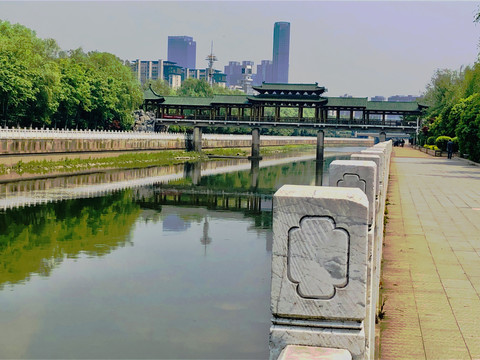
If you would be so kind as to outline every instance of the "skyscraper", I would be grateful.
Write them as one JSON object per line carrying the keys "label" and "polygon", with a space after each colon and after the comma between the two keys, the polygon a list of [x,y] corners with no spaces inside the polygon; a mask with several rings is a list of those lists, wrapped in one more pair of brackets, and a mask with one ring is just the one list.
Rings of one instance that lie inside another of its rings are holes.
{"label": "skyscraper", "polygon": [[190,69],[196,69],[196,43],[192,37],[186,36],[168,36],[168,61],[175,62],[179,66]]}
{"label": "skyscraper", "polygon": [[289,57],[290,29],[290,22],[276,22],[274,25],[273,50],[273,83],[288,83]]}

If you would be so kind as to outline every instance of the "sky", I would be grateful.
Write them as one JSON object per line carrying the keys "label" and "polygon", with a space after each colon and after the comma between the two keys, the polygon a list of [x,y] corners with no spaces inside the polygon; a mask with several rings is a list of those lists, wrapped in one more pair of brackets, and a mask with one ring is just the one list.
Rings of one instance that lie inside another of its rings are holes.
{"label": "sky", "polygon": [[255,64],[272,59],[273,27],[276,21],[290,21],[290,60],[289,83],[316,83],[327,88],[326,96],[338,96],[346,94],[363,97],[401,95],[421,95],[437,69],[458,69],[462,66],[471,65],[479,58],[480,26],[472,21],[479,9],[480,3],[471,1],[218,1],[52,1],[8,1],[0,0],[0,19],[21,24],[36,31],[39,38],[54,38],[63,50],[82,48],[86,51],[110,52],[124,60],[167,60],[167,38],[172,35],[184,35],[193,37],[197,45],[197,68],[208,67],[205,58],[209,53],[213,40],[213,53],[219,58],[214,67],[220,70],[231,61],[252,60]]}

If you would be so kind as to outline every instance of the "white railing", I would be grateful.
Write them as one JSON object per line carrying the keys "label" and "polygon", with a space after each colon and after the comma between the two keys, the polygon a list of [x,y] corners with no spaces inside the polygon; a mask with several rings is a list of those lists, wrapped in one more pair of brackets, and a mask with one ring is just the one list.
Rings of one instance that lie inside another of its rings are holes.
{"label": "white railing", "polygon": [[122,131],[108,130],[80,130],[58,129],[34,129],[22,128],[0,128],[0,139],[110,139],[118,140],[133,139],[146,139],[150,140],[157,139],[170,139],[185,138],[185,133],[173,133],[161,132],[157,133],[149,132]]}
{"label": "white railing", "polygon": [[271,306],[273,318],[270,333],[270,360],[283,360],[300,357],[304,359],[331,359],[334,353],[337,358],[359,360],[375,359],[375,319],[379,303],[379,288],[385,206],[392,144],[389,140],[351,156],[351,160],[336,160],[331,163],[329,171],[329,186],[303,186],[285,185],[276,192],[273,203],[273,236]]}
{"label": "white railing", "polygon": [[[118,131],[112,130],[88,130],[53,129],[7,128],[0,128],[0,139],[92,139],[124,140],[131,139],[138,140],[143,139],[148,140],[175,139],[184,138],[186,134],[184,133],[153,132]],[[236,134],[202,134],[202,138],[209,140],[251,140],[251,134],[240,135]],[[285,140],[286,136],[270,136],[262,135],[262,138],[273,140]],[[288,139],[293,140],[315,139],[315,137],[289,136]]]}

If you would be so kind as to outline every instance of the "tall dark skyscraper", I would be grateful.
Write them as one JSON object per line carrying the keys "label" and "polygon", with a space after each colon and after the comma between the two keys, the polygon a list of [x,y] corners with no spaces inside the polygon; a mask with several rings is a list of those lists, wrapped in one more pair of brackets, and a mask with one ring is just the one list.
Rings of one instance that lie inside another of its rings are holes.
{"label": "tall dark skyscraper", "polygon": [[196,69],[196,43],[192,37],[186,36],[168,36],[168,61],[175,62],[179,66],[190,69]]}
{"label": "tall dark skyscraper", "polygon": [[273,83],[288,83],[289,57],[290,31],[290,22],[276,22],[274,25],[273,50]]}

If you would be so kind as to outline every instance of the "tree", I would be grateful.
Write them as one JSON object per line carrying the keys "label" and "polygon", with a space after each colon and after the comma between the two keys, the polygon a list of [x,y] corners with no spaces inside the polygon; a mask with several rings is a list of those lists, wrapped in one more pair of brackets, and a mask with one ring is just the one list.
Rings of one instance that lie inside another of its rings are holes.
{"label": "tree", "polygon": [[197,79],[189,78],[184,81],[181,86],[177,91],[178,96],[201,97],[212,97],[214,93],[212,88],[205,80],[201,79]]}
{"label": "tree", "polygon": [[477,93],[461,100],[458,105],[459,109],[458,112],[460,113],[459,120],[456,130],[460,151],[462,153],[469,154],[469,159],[477,162],[480,161],[480,93]]}

